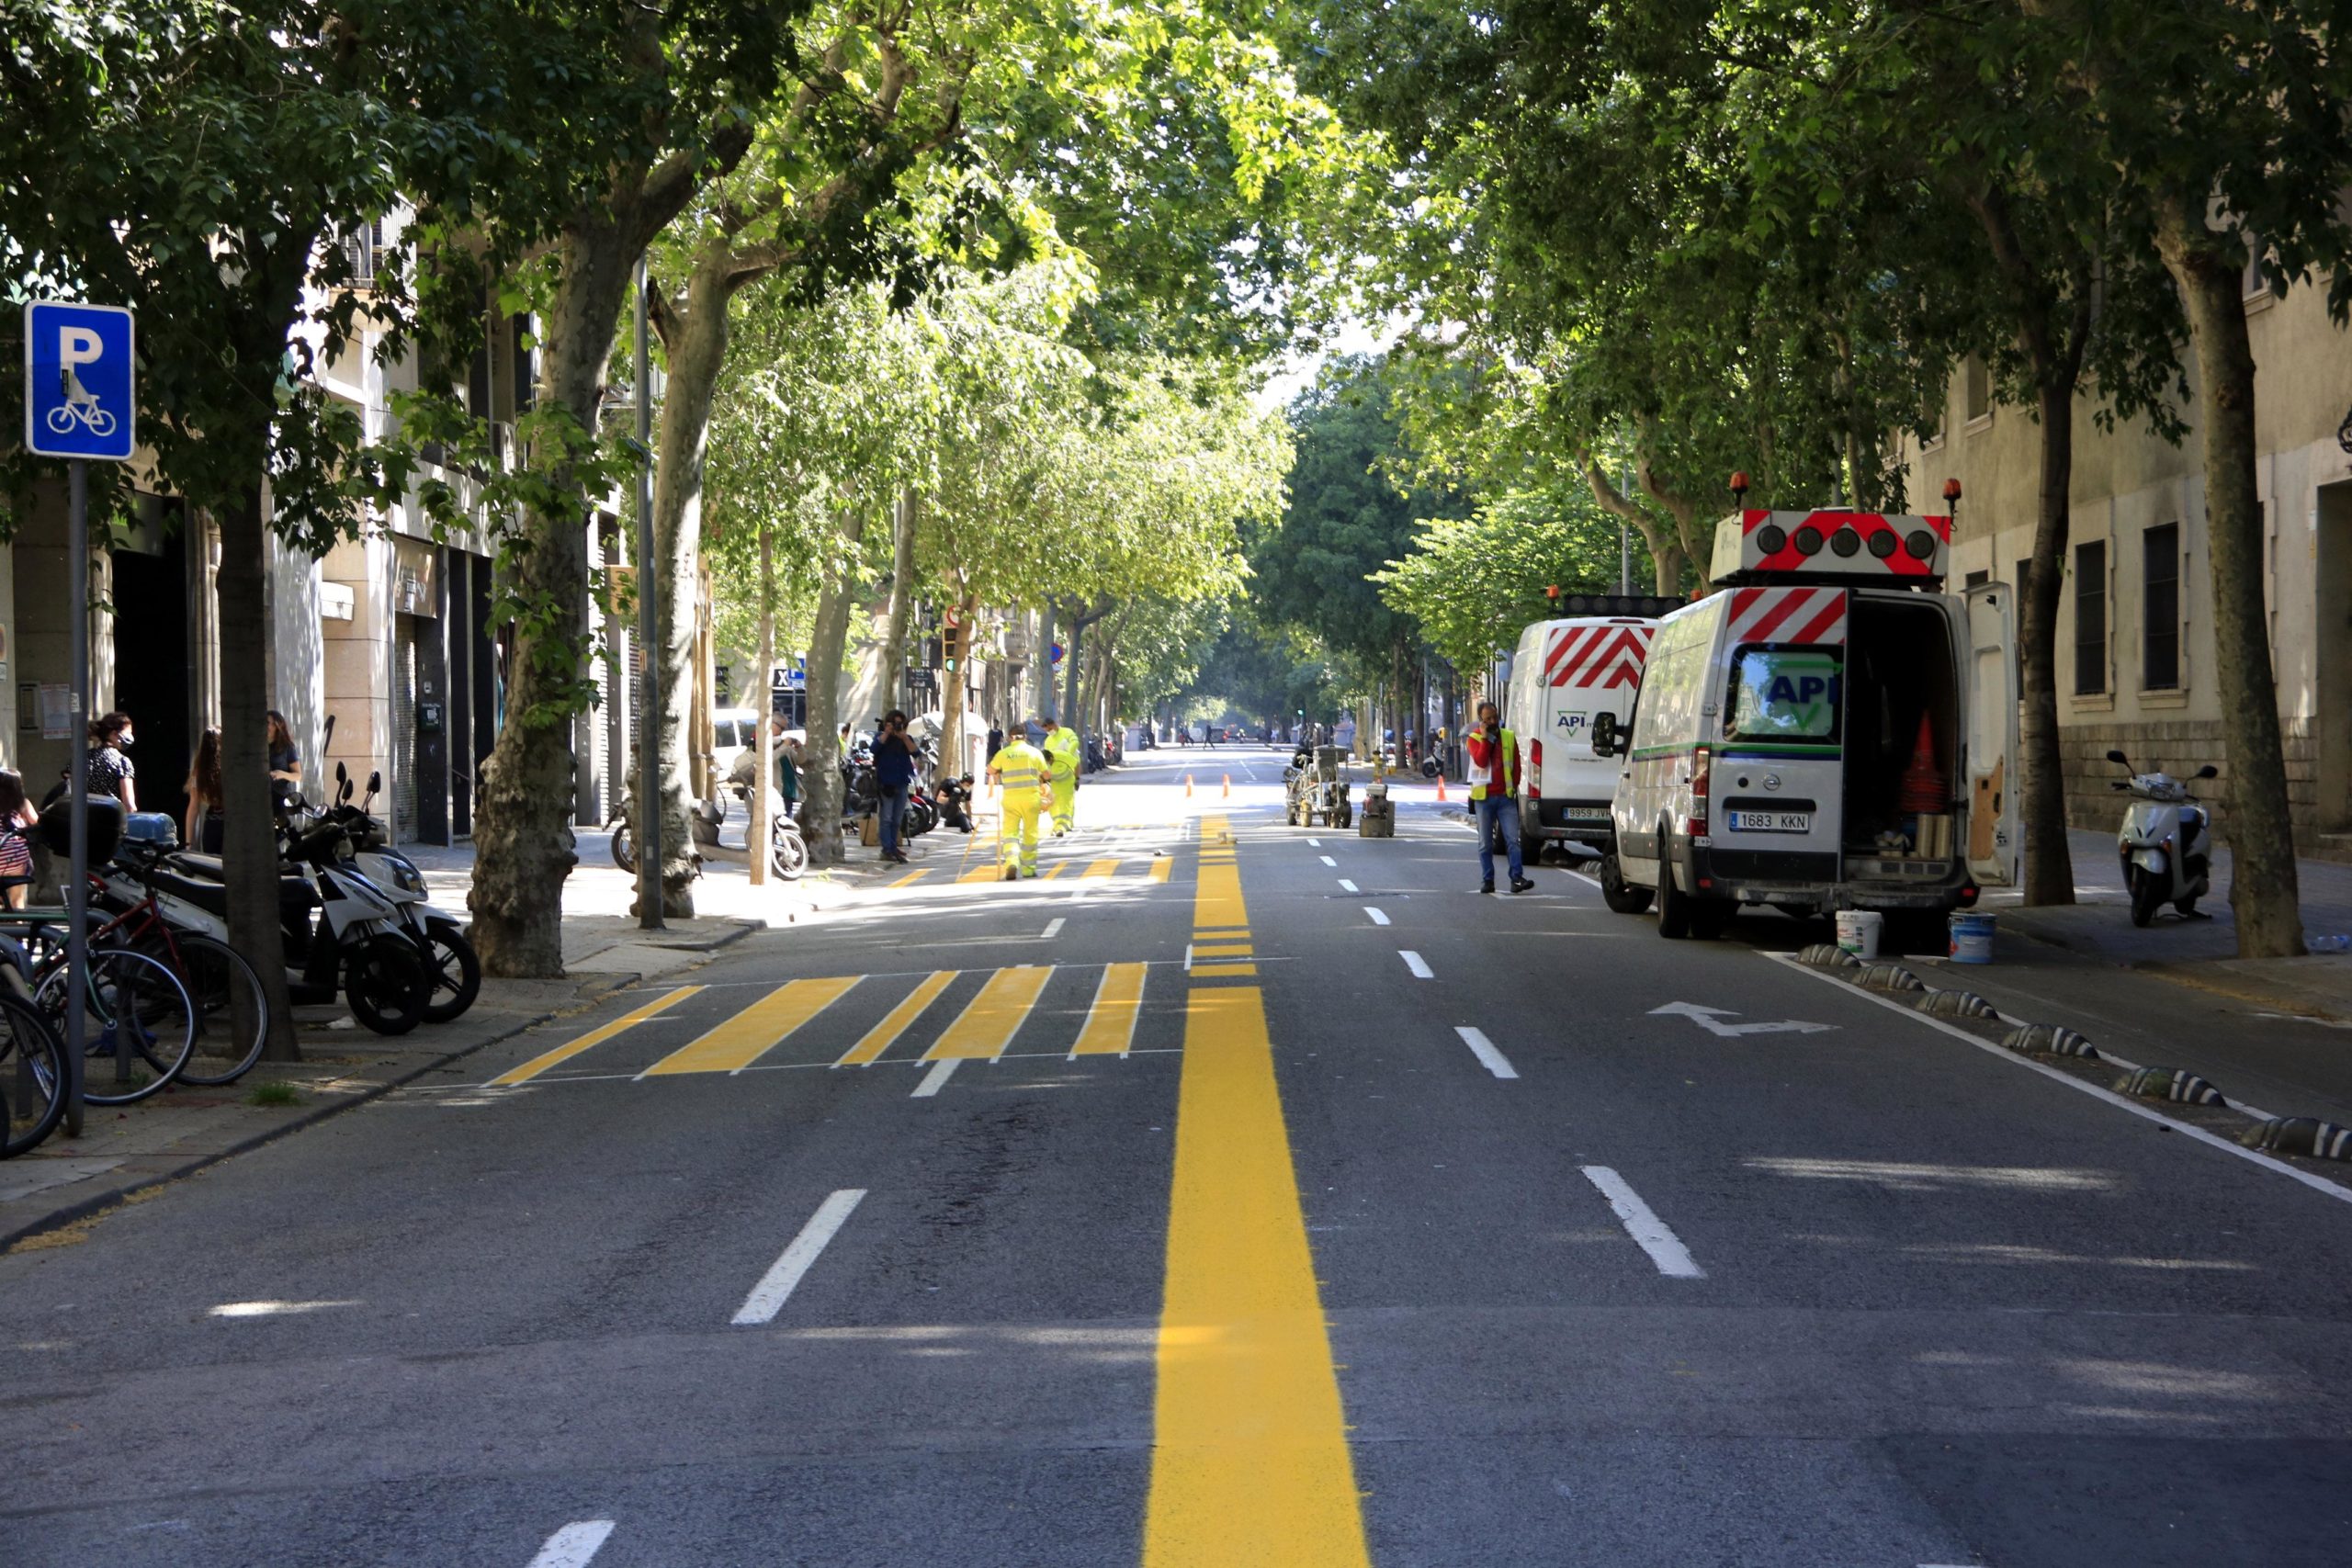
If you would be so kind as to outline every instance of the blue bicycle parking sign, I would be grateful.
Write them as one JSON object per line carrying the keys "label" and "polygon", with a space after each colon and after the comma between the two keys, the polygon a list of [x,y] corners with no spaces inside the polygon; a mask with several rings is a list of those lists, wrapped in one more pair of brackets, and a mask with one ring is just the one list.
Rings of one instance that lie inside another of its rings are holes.
{"label": "blue bicycle parking sign", "polygon": [[41,457],[126,461],[134,450],[134,324],[131,312],[125,308],[52,301],[29,301],[25,305],[27,449]]}

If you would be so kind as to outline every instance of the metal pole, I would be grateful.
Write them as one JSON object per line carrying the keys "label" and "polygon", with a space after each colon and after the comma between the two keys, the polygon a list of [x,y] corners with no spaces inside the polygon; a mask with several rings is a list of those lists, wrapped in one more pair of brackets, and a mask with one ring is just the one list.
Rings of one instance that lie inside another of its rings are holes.
{"label": "metal pole", "polygon": [[[1621,594],[1630,594],[1630,528],[1627,520],[1621,517],[1620,525],[1621,539],[1621,565],[1619,591]],[[1629,502],[1632,499],[1634,483],[1632,468],[1628,465],[1624,477],[1624,491]]]}
{"label": "metal pole", "polygon": [[644,931],[664,930],[659,790],[661,681],[665,645],[662,639],[651,513],[649,272],[643,254],[636,264],[635,358],[636,436],[643,457],[636,482],[636,558],[639,618],[639,645],[646,677],[638,708],[639,770],[632,829],[637,839],[639,924]]}
{"label": "metal pole", "polygon": [[[81,727],[86,724],[89,678],[87,480],[85,461],[75,459],[69,462],[70,525],[69,534],[70,677],[72,683],[69,711],[69,773],[70,850],[67,890],[69,971],[65,998],[66,1105],[65,1126],[69,1136],[80,1134],[84,1110],[85,1006],[88,960],[85,924],[87,863],[87,774],[85,759],[71,757],[72,746],[82,738]],[[128,1078],[128,1057],[118,1057],[118,1075]],[[128,1050],[128,1032],[118,1031],[118,1045]]]}

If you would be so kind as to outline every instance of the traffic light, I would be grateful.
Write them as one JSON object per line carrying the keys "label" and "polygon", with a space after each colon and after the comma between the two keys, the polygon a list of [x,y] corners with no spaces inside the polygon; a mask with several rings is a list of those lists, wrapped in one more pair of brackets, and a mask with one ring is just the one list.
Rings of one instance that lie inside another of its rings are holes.
{"label": "traffic light", "polygon": [[944,669],[952,672],[960,667],[967,651],[967,628],[952,622],[942,626],[940,636],[940,649]]}

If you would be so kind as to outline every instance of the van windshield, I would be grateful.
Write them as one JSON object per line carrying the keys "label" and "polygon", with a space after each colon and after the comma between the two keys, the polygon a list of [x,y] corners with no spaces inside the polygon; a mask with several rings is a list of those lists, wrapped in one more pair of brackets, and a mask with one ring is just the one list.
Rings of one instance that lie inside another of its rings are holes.
{"label": "van windshield", "polygon": [[1757,648],[1743,649],[1735,660],[1731,684],[1729,737],[1756,740],[1835,741],[1839,738],[1842,698],[1842,649],[1817,647],[1782,649]]}

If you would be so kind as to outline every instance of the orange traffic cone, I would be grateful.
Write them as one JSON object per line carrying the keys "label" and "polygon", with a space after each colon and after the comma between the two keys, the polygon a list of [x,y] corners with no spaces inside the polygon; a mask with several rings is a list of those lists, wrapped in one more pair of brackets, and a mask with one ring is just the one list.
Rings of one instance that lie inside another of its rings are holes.
{"label": "orange traffic cone", "polygon": [[1230,774],[1226,773],[1223,776],[1222,796],[1228,799],[1230,795]]}
{"label": "orange traffic cone", "polygon": [[1914,756],[1898,784],[1897,809],[1905,813],[1939,814],[1948,811],[1951,807],[1951,783],[1936,765],[1933,733],[1928,716],[1923,714],[1915,745]]}
{"label": "orange traffic cone", "polygon": [[1188,773],[1185,779],[1185,798],[1191,798],[1193,794],[1193,775]]}
{"label": "orange traffic cone", "polygon": [[1441,803],[1447,802],[1446,780],[1442,771],[1437,776],[1437,800]]}

